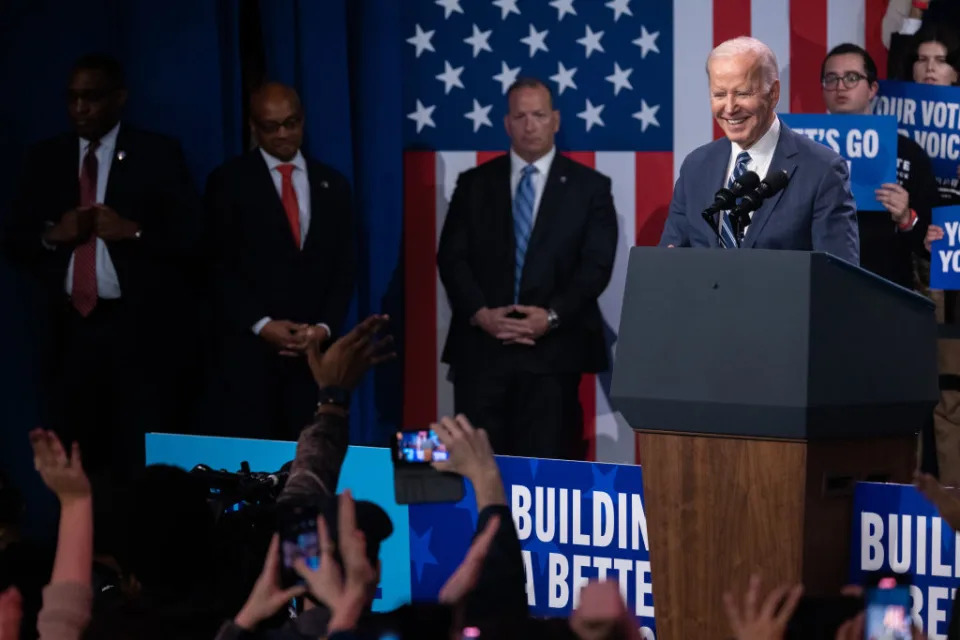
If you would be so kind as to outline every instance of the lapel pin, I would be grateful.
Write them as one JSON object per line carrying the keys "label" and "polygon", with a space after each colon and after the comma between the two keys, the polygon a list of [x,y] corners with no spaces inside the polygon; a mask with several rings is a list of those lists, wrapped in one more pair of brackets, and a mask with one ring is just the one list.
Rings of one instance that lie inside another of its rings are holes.
{"label": "lapel pin", "polygon": [[321,188],[326,189],[329,187],[329,183],[325,180],[322,180],[320,184],[320,186]]}
{"label": "lapel pin", "polygon": [[117,152],[116,157],[118,161],[122,161],[125,159],[126,155],[125,151],[121,150]]}
{"label": "lapel pin", "polygon": [[567,177],[565,176],[561,176],[560,178],[560,182],[564,185],[567,181]]}

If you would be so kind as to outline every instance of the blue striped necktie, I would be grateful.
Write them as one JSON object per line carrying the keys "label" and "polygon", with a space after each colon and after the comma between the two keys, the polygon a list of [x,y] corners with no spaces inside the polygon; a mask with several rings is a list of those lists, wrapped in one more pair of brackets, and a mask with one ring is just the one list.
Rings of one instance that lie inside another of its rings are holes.
{"label": "blue striped necktie", "polygon": [[[738,248],[728,210],[721,213],[721,230],[719,242],[721,247],[731,249]],[[748,152],[744,151],[738,154],[733,172],[727,184],[728,190],[732,187],[735,181],[739,179],[747,170],[747,165],[750,161],[751,157]]]}
{"label": "blue striped necktie", "polygon": [[535,196],[535,191],[532,177],[537,171],[537,167],[531,164],[523,168],[513,201],[513,216],[515,240],[515,269],[514,292],[514,303],[519,303],[519,292],[526,251],[533,225],[533,215]]}

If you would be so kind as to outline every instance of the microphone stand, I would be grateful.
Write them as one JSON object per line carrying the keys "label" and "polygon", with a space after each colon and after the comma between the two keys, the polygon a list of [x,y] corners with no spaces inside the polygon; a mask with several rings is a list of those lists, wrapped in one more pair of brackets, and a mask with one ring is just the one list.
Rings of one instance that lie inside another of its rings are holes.
{"label": "microphone stand", "polygon": [[714,212],[711,212],[711,208],[707,208],[702,212],[702,216],[716,235],[719,242],[721,237],[720,230],[720,226],[719,217],[715,220],[714,216]]}

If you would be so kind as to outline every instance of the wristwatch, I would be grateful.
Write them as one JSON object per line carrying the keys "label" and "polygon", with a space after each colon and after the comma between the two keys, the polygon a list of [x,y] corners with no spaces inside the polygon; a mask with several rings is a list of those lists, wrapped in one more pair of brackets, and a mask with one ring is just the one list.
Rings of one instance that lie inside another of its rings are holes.
{"label": "wristwatch", "polygon": [[548,309],[547,316],[548,326],[550,330],[554,330],[559,327],[560,322],[558,314],[552,309]]}
{"label": "wristwatch", "polygon": [[345,409],[349,409],[351,396],[348,390],[337,387],[329,386],[324,388],[319,391],[317,407],[329,404],[335,405]]}

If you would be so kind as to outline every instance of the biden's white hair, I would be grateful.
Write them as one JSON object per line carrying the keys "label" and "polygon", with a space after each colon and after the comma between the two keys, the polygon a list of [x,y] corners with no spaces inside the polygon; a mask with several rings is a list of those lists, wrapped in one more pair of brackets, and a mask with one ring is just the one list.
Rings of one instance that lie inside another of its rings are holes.
{"label": "biden's white hair", "polygon": [[776,56],[769,46],[758,39],[746,36],[742,36],[725,41],[713,49],[707,59],[706,65],[708,76],[711,61],[718,58],[727,58],[742,55],[756,55],[762,75],[764,91],[769,89],[775,81],[779,80],[779,68]]}

